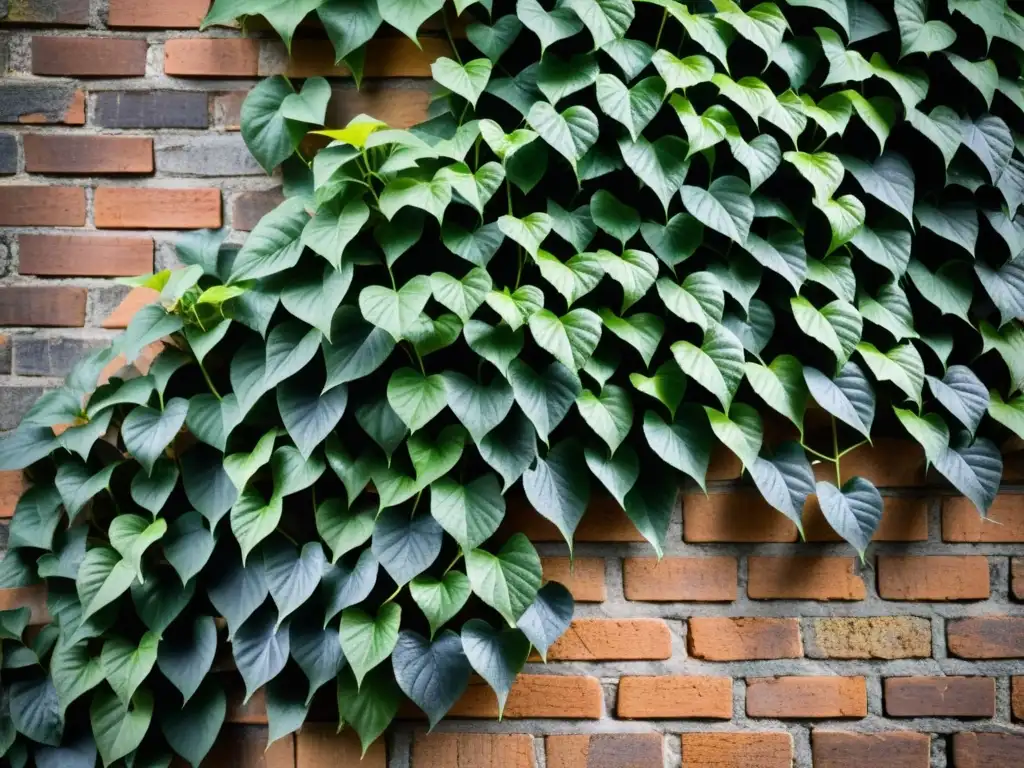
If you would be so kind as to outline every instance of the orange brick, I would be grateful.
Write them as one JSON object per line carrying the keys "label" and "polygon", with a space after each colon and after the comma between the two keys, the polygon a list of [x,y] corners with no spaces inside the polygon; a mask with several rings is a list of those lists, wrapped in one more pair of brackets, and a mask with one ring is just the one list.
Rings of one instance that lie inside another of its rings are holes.
{"label": "orange brick", "polygon": [[784,516],[769,506],[757,492],[752,490],[741,490],[720,493],[684,495],[683,503],[684,539],[689,542],[792,542],[798,539],[797,527]]}
{"label": "orange brick", "polygon": [[[503,717],[512,719],[535,718],[580,719],[599,719],[604,705],[599,681],[594,677],[522,674],[516,680],[509,694]],[[486,718],[492,719],[498,717],[498,709],[495,695],[488,685],[481,680],[473,680],[466,692],[448,713],[453,717]]]}
{"label": "orange brick", "polygon": [[19,236],[19,274],[49,276],[130,276],[151,272],[153,268],[153,239],[146,237],[115,237],[38,234]]}
{"label": "orange brick", "polygon": [[837,677],[792,676],[771,678],[756,678],[748,680],[746,702],[747,715],[751,717],[796,718],[857,718],[867,716],[867,698],[865,677]]}
{"label": "orange brick", "polygon": [[15,609],[26,607],[31,609],[29,624],[34,625],[48,624],[51,620],[46,603],[47,592],[44,584],[6,589],[0,589],[0,611]]}
{"label": "orange brick", "polygon": [[31,38],[32,72],[37,75],[92,77],[125,77],[145,75],[148,44],[145,40],[121,39],[110,37],[55,37],[35,36]]}
{"label": "orange brick", "polygon": [[68,286],[42,286],[12,285],[0,288],[0,326],[25,326],[80,327],[84,325],[86,311],[87,289]]}
{"label": "orange brick", "polygon": [[77,227],[84,226],[86,221],[86,197],[84,188],[67,186],[0,186],[0,226],[66,226]]}
{"label": "orange brick", "polygon": [[950,621],[947,625],[947,642],[950,653],[962,658],[981,659],[1024,658],[1024,617],[996,616],[983,616]]}
{"label": "orange brick", "polygon": [[1013,733],[974,733],[960,732],[953,735],[953,765],[957,768],[1019,768],[1024,747],[1024,735]]}
{"label": "orange brick", "polygon": [[102,323],[102,327],[111,329],[126,328],[131,319],[140,308],[156,301],[160,293],[148,287],[136,287],[131,289],[119,305]]}
{"label": "orange brick", "polygon": [[856,563],[853,557],[787,557],[751,556],[748,560],[748,596],[753,599],[864,600],[866,591],[862,578],[855,572]]}
{"label": "orange brick", "polygon": [[1018,720],[1024,720],[1024,677],[1017,676],[1012,678],[1011,697],[1011,705],[1013,717]]}
{"label": "orange brick", "polygon": [[203,762],[204,766],[216,766],[216,768],[295,768],[295,746],[294,735],[290,734],[268,745],[268,728],[240,725],[226,725],[222,730],[212,750]]}
{"label": "orange brick", "polygon": [[[922,449],[914,441],[882,438],[874,440],[874,445],[865,445],[854,450],[841,459],[841,471],[844,478],[859,476],[864,477],[880,488],[920,486],[926,484],[925,461]],[[822,462],[814,466],[817,480],[835,481],[835,470],[831,463]]]}
{"label": "orange brick", "polygon": [[[595,494],[575,533],[575,542],[644,542],[645,540],[615,501],[609,497]],[[508,533],[522,532],[535,541],[563,541],[562,535],[552,523],[541,516],[529,505],[525,498],[519,496],[507,498],[508,512],[505,519],[509,522]]]}
{"label": "orange brick", "polygon": [[26,171],[31,173],[54,174],[145,174],[153,172],[153,141],[149,138],[118,136],[95,136],[42,134],[26,134],[23,136]]}
{"label": "orange brick", "polygon": [[369,114],[395,128],[408,128],[426,120],[430,97],[429,92],[419,87],[398,87],[395,83],[382,80],[363,82],[361,89],[347,88],[335,88],[327,112],[327,125],[345,125],[358,114]]}
{"label": "orange brick", "polygon": [[934,601],[987,599],[990,594],[989,562],[985,556],[886,556],[878,556],[878,587],[880,597],[889,600],[927,600]]}
{"label": "orange brick", "polygon": [[[412,768],[505,768],[535,768],[536,764],[532,736],[524,734],[426,733],[416,733],[412,748]],[[336,762],[329,765],[339,766],[344,764]],[[306,768],[300,763],[300,768]]]}
{"label": "orange brick", "polygon": [[884,697],[886,713],[893,717],[994,717],[996,704],[995,679],[979,677],[939,676],[935,677],[905,677],[887,678],[884,682]]}
{"label": "orange brick", "polygon": [[606,599],[605,562],[603,558],[578,557],[571,560],[567,557],[542,557],[543,577],[545,581],[555,581],[560,583],[570,591],[577,602],[601,602]]}
{"label": "orange brick", "polygon": [[608,619],[575,619],[567,630],[548,651],[548,660],[598,661],[603,660],[663,660],[671,657],[671,633],[666,623],[660,619],[636,619],[630,620]]}
{"label": "orange brick", "polygon": [[[451,48],[444,38],[423,37],[419,40],[421,48],[404,36],[381,36],[368,43],[364,76],[370,78],[431,77],[431,64],[439,57],[451,55]],[[315,76],[340,77],[350,76],[351,72],[344,64],[335,65],[335,50],[328,40],[307,40],[300,46],[295,46],[290,57],[286,55],[283,44],[275,44],[263,59],[258,74],[262,77],[279,74],[299,78]]]}
{"label": "orange brick", "polygon": [[728,602],[736,599],[738,586],[738,566],[736,558],[729,556],[714,556],[710,557],[666,557],[660,561],[653,557],[626,558],[624,562],[624,591],[627,599],[636,601],[667,602]]}
{"label": "orange brick", "polygon": [[546,738],[547,768],[593,768],[603,766],[610,768],[664,768],[664,745],[662,735],[657,733],[629,734],[610,733],[606,734],[553,735]]}
{"label": "orange brick", "polygon": [[793,744],[791,735],[783,732],[727,733],[683,733],[682,738],[682,768],[791,768],[793,759]]}
{"label": "orange brick", "polygon": [[21,495],[28,486],[25,476],[21,471],[0,471],[0,518],[7,518],[13,515],[17,502]]}
{"label": "orange brick", "polygon": [[942,512],[942,531],[944,540],[952,542],[1013,543],[1024,542],[1024,494],[1004,493],[997,495],[987,517],[982,517],[973,503],[964,497],[949,497],[944,500]]}
{"label": "orange brick", "polygon": [[742,476],[743,470],[742,462],[733,452],[717,441],[715,441],[706,475],[707,482],[738,479]]}
{"label": "orange brick", "polygon": [[688,646],[690,655],[709,661],[759,660],[802,657],[803,652],[798,619],[774,618],[754,618],[696,617],[689,619]]}
{"label": "orange brick", "polygon": [[387,757],[384,739],[380,739],[374,743],[363,758],[360,742],[354,731],[348,728],[338,734],[336,725],[306,723],[295,736],[295,759],[297,768],[333,768],[340,765],[350,765],[362,768],[387,768]]}
{"label": "orange brick", "polygon": [[[239,38],[189,38],[167,40],[164,45],[164,73],[169,76],[188,77],[254,77],[258,75],[259,42],[253,39]],[[295,50],[300,50],[302,46],[297,46]]]}
{"label": "orange brick", "polygon": [[151,0],[109,0],[108,27],[171,29],[191,29],[198,28],[210,5],[210,0],[177,0],[173,3],[156,3]]}
{"label": "orange brick", "polygon": [[623,676],[619,681],[617,712],[618,717],[628,719],[664,719],[673,718],[731,719],[732,715],[732,679],[727,677],[667,676]]}
{"label": "orange brick", "polygon": [[101,187],[95,191],[94,208],[95,225],[99,228],[173,229],[220,228],[222,222],[220,190],[213,188],[196,189]]}
{"label": "orange brick", "polygon": [[1014,598],[1018,600],[1024,600],[1024,558],[1013,558],[1011,572],[1011,592]]}
{"label": "orange brick", "polygon": [[867,766],[874,768],[930,768],[930,736],[926,734],[896,731],[877,733],[853,733],[834,731],[823,731],[815,729],[812,735],[812,752],[814,768],[863,768]]}
{"label": "orange brick", "polygon": [[[928,537],[928,512],[929,500],[924,498],[885,497],[883,517],[871,541],[926,541]],[[822,513],[816,497],[812,496],[808,499],[803,518],[805,537],[808,542],[841,541],[841,537],[831,528]]]}

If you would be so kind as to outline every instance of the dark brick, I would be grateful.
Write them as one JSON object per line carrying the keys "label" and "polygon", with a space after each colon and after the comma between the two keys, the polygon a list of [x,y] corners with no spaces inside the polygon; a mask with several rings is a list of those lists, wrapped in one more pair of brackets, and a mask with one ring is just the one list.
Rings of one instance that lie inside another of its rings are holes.
{"label": "dark brick", "polygon": [[56,37],[36,36],[31,39],[32,61],[32,73],[39,75],[97,77],[145,76],[148,45],[147,40],[123,39],[108,37]]}
{"label": "dark brick", "polygon": [[17,85],[0,81],[0,123],[52,123],[73,122],[67,118],[74,105],[77,92],[73,85]]}
{"label": "dark brick", "polygon": [[47,387],[34,385],[32,386],[0,386],[0,431],[10,430],[17,427],[23,416],[38,398],[47,391]]}
{"label": "dark brick", "polygon": [[812,737],[813,763],[816,768],[860,768],[865,765],[874,768],[927,768],[930,764],[930,738],[927,734],[897,731],[884,733],[854,733],[814,729]]}
{"label": "dark brick", "polygon": [[13,343],[11,338],[0,334],[0,375],[9,375],[11,372]]}
{"label": "dark brick", "polygon": [[[78,26],[87,26],[89,22],[89,0],[10,0],[5,4],[9,7],[6,17],[1,23],[8,24],[36,24]],[[0,19],[4,14],[0,13]]]}
{"label": "dark brick", "polygon": [[4,133],[0,135],[0,174],[5,175],[9,175],[17,173],[18,169],[18,149],[16,137],[12,134]]}
{"label": "dark brick", "polygon": [[97,126],[112,128],[207,128],[209,121],[207,94],[200,92],[153,91],[149,92],[105,92],[97,95],[92,119]]}
{"label": "dark brick", "polygon": [[38,376],[66,376],[74,364],[88,353],[108,344],[109,339],[36,336],[15,336],[12,341],[13,351],[13,368],[15,375]]}
{"label": "dark brick", "polygon": [[911,677],[889,678],[884,681],[885,708],[888,715],[896,717],[993,717],[995,713],[995,680],[991,678],[946,676],[942,677]]}
{"label": "dark brick", "polygon": [[87,289],[63,285],[8,285],[0,287],[0,325],[18,327],[44,326],[55,327],[80,327],[84,325],[86,311]]}
{"label": "dark brick", "polygon": [[272,210],[284,200],[280,187],[270,190],[241,193],[233,199],[231,211],[231,225],[233,229],[241,231],[251,231],[264,215]]}
{"label": "dark brick", "polygon": [[1022,751],[1024,751],[1024,736],[1010,733],[973,733],[961,732],[953,735],[953,765],[957,768],[1020,768]]}

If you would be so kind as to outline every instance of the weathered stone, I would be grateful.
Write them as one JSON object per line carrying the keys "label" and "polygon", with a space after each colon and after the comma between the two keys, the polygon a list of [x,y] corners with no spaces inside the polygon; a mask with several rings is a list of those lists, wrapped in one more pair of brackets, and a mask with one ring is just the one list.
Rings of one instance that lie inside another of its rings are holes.
{"label": "weathered stone", "polygon": [[156,145],[156,166],[158,171],[182,175],[210,177],[216,176],[265,175],[264,171],[249,152],[240,134],[224,135],[206,135],[198,137],[175,137],[158,139]]}
{"label": "weathered stone", "polygon": [[6,386],[0,386],[0,431],[10,430],[17,427],[22,417],[32,405],[48,388],[40,386]]}
{"label": "weathered stone", "polygon": [[97,95],[91,120],[98,126],[114,128],[206,128],[209,122],[208,99],[204,92],[153,91],[149,92],[105,92]]}
{"label": "weathered stone", "polygon": [[64,122],[66,116],[75,96],[76,90],[73,85],[16,85],[8,81],[8,83],[0,83],[0,123],[21,123],[26,122],[57,123]]}
{"label": "weathered stone", "polygon": [[917,617],[867,617],[863,618],[823,618],[814,620],[814,646],[807,651],[809,656],[854,659],[882,659],[923,658],[931,655],[931,628],[929,620]]}
{"label": "weathered stone", "polygon": [[16,137],[12,134],[5,134],[0,134],[0,174],[7,175],[11,175],[17,173],[18,169],[18,149]]}
{"label": "weathered stone", "polygon": [[78,338],[39,336],[17,336],[13,338],[14,356],[14,373],[18,375],[37,376],[64,376],[68,374],[75,363],[90,352],[109,343],[109,339],[99,338]]}

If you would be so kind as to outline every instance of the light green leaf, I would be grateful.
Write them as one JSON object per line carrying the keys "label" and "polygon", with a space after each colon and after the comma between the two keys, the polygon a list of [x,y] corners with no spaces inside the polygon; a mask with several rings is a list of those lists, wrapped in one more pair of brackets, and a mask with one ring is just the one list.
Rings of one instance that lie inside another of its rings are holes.
{"label": "light green leaf", "polygon": [[159,639],[153,632],[146,632],[137,644],[119,636],[111,637],[104,643],[100,659],[108,683],[125,707],[128,707],[138,688],[147,677],[156,663]]}
{"label": "light green leaf", "polygon": [[594,352],[601,337],[602,324],[599,316],[587,309],[575,309],[559,318],[548,310],[543,309],[530,316],[529,327],[536,342],[570,370],[579,371]]}
{"label": "light green leaf", "polygon": [[577,54],[565,60],[549,52],[543,55],[536,69],[536,85],[552,105],[557,105],[559,101],[594,84],[599,74],[600,70],[596,57],[592,54]]}
{"label": "light green leaf", "polygon": [[574,303],[595,288],[605,273],[599,254],[584,252],[578,253],[567,261],[563,262],[547,251],[539,250],[534,258],[542,275],[566,300],[567,305],[571,307]]}
{"label": "light green leaf", "polygon": [[536,102],[527,116],[527,122],[549,145],[565,158],[576,172],[578,162],[595,143],[599,134],[599,128],[596,116],[584,106],[573,106],[560,113],[551,105],[545,102]]}
{"label": "light green leaf", "polygon": [[503,616],[512,627],[534,601],[541,584],[541,566],[540,559],[535,549],[523,533],[515,533],[495,555],[478,548],[465,553],[467,574],[474,593]]}
{"label": "light green leaf", "polygon": [[359,306],[364,318],[374,325],[388,332],[396,342],[401,341],[414,326],[431,295],[431,279],[425,275],[417,275],[404,284],[398,291],[381,286],[369,286],[360,291]]}
{"label": "light green leaf", "polygon": [[440,580],[427,576],[419,576],[411,581],[409,587],[411,596],[427,618],[432,637],[465,606],[472,592],[471,586],[467,576],[458,570],[452,570],[442,576]]}
{"label": "light green leaf", "polygon": [[109,766],[113,762],[130,754],[139,747],[149,728],[154,708],[153,694],[147,689],[143,688],[134,693],[129,706],[125,707],[113,692],[101,688],[94,697],[90,707],[90,723],[97,748],[105,766]]}
{"label": "light green leaf", "polygon": [[597,396],[588,390],[583,390],[576,400],[576,404],[584,420],[606,443],[611,454],[615,453],[628,434],[633,422],[633,409],[628,393],[619,386],[609,385],[603,388]]}
{"label": "light green leaf", "polygon": [[630,0],[564,0],[564,6],[573,10],[590,32],[593,39],[594,49],[599,48],[615,39],[623,37],[633,20],[635,12],[633,4]]}
{"label": "light green leaf", "polygon": [[708,406],[703,407],[715,436],[741,459],[745,467],[749,468],[756,462],[763,440],[763,428],[761,418],[755,408],[738,402],[732,406],[728,415]]}
{"label": "light green leaf", "polygon": [[745,363],[744,368],[746,377],[754,391],[772,408],[787,418],[803,433],[803,422],[808,394],[807,386],[804,381],[804,370],[798,359],[790,355],[780,355],[774,359],[769,366],[755,363]]}
{"label": "light green leaf", "polygon": [[475,59],[462,64],[446,57],[440,57],[431,64],[431,72],[435,81],[462,97],[475,107],[490,78],[493,63],[487,58]]}
{"label": "light green leaf", "polygon": [[497,224],[500,231],[505,235],[523,247],[530,255],[535,256],[541,244],[550,232],[552,228],[552,219],[548,214],[537,212],[528,215],[522,218],[518,218],[511,215],[504,215],[499,218]]}
{"label": "light green leaf", "polygon": [[302,198],[289,198],[262,218],[250,234],[234,259],[230,282],[235,283],[244,280],[251,280],[276,274],[294,267],[298,262],[303,250],[302,234],[310,219]]}
{"label": "light green leaf", "polygon": [[440,223],[452,197],[452,187],[440,171],[431,179],[403,176],[388,182],[379,196],[379,207],[382,214],[390,221],[402,208],[411,207],[425,211],[436,218]]}
{"label": "light green leaf", "polygon": [[665,94],[678,90],[684,91],[689,87],[710,81],[715,72],[714,63],[705,56],[698,55],[688,56],[681,60],[664,49],[654,52],[651,62],[665,83]]}
{"label": "light green leaf", "polygon": [[419,46],[417,38],[419,27],[429,18],[442,10],[444,6],[444,0],[378,0],[378,8],[380,15],[383,20],[403,33]]}
{"label": "light green leaf", "polygon": [[596,91],[598,103],[604,113],[624,126],[635,142],[660,109],[665,89],[665,82],[659,77],[650,77],[629,88],[613,75],[601,74],[596,77]]}
{"label": "light green leaf", "polygon": [[[660,138],[653,142],[649,142],[641,135],[634,142],[625,136],[621,137],[618,144],[623,160],[648,188],[656,194],[667,214],[672,199],[683,184],[689,169],[687,142],[681,138],[669,135]],[[673,220],[681,216],[688,220],[693,220],[684,214],[677,214]]]}
{"label": "light green leaf", "polygon": [[868,342],[862,342],[857,345],[857,350],[877,379],[892,382],[920,407],[922,390],[924,379],[924,364],[917,349],[910,342],[899,345],[884,353]]}
{"label": "light green leaf", "polygon": [[713,180],[707,189],[693,186],[683,186],[681,190],[682,201],[688,212],[706,226],[722,234],[741,245],[746,241],[754,215],[754,205],[751,198],[749,186],[739,178],[732,176],[724,176]]}
{"label": "light green leaf", "polygon": [[401,607],[394,603],[387,603],[380,608],[375,617],[357,608],[347,608],[343,611],[340,628],[341,645],[346,659],[355,676],[357,685],[361,685],[368,673],[390,656],[396,645],[401,618]]}
{"label": "light green leaf", "polygon": [[746,12],[733,0],[712,0],[717,12],[717,18],[730,25],[743,37],[763,50],[769,62],[782,41],[783,36],[789,26],[783,13],[775,3],[769,2],[760,3]]}
{"label": "light green leaf", "polygon": [[559,6],[550,12],[546,11],[538,0],[518,0],[516,7],[516,14],[525,27],[537,35],[540,41],[542,55],[547,47],[558,41],[575,35],[583,29],[582,21],[569,7]]}
{"label": "light green leaf", "polygon": [[822,84],[823,86],[868,80],[873,76],[874,71],[869,62],[856,50],[847,50],[838,33],[831,29],[823,27],[816,27],[814,31],[821,41],[822,48],[829,65],[828,75]]}
{"label": "light green leaf", "polygon": [[658,277],[658,261],[651,254],[635,249],[626,249],[619,257],[606,250],[598,251],[597,255],[604,272],[623,287],[623,301],[620,313],[623,313],[645,296]]}
{"label": "light green leaf", "polygon": [[497,478],[492,474],[486,474],[464,485],[457,483],[449,478],[439,479],[431,485],[431,515],[459,544],[464,552],[477,548],[494,534],[505,516],[505,502]]}
{"label": "light green leaf", "polygon": [[712,323],[707,328],[702,345],[698,347],[686,341],[675,342],[671,348],[674,357],[681,370],[714,395],[722,403],[723,407],[728,408],[744,376],[744,353],[742,345],[734,335],[720,324]]}
{"label": "light green leaf", "polygon": [[981,61],[970,61],[956,54],[946,52],[946,57],[955,70],[972,86],[981,94],[987,106],[990,107],[999,81],[999,74],[995,62],[990,59],[985,59]]}

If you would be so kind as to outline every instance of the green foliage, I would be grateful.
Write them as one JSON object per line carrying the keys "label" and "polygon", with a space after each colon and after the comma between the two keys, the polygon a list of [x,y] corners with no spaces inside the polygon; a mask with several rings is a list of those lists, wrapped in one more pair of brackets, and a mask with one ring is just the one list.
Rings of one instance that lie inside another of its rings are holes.
{"label": "green foliage", "polygon": [[[54,625],[27,648],[24,610],[0,613],[2,649],[40,662],[4,671],[4,697],[14,729],[0,730],[0,751],[83,743],[105,761],[156,762],[170,751],[199,765],[225,719],[223,680],[211,669],[226,642],[248,695],[265,685],[272,740],[300,727],[315,697],[328,699],[367,746],[387,728],[405,695],[437,724],[476,672],[493,688],[500,710],[532,647],[543,656],[572,619],[573,601],[563,586],[543,583],[539,555],[525,536],[508,531],[506,495],[521,494],[571,542],[592,495],[609,493],[660,556],[681,484],[704,487],[716,440],[733,452],[766,502],[801,528],[805,502],[814,494],[829,524],[863,557],[882,515],[882,495],[865,477],[842,477],[839,458],[877,435],[910,434],[935,470],[986,513],[999,485],[1003,462],[997,445],[1024,435],[1024,242],[1017,210],[1024,201],[1022,19],[1004,0],[712,2],[605,0],[455,2],[455,12],[469,18],[466,40],[432,65],[438,91],[426,123],[400,131],[362,114],[345,126],[324,126],[331,86],[323,79],[268,78],[250,93],[242,111],[242,136],[265,170],[283,167],[287,200],[260,222],[240,249],[212,233],[196,233],[178,246],[185,268],[128,281],[160,292],[113,345],[87,358],[0,443],[0,470],[29,467],[34,487],[18,503],[0,587],[47,580]],[[368,42],[385,23],[413,38],[444,0],[215,0],[206,25],[262,15],[291,48],[298,23],[314,12],[358,83]],[[132,364],[148,344],[166,345],[144,376],[130,367],[99,385],[100,372],[120,353]]]}

